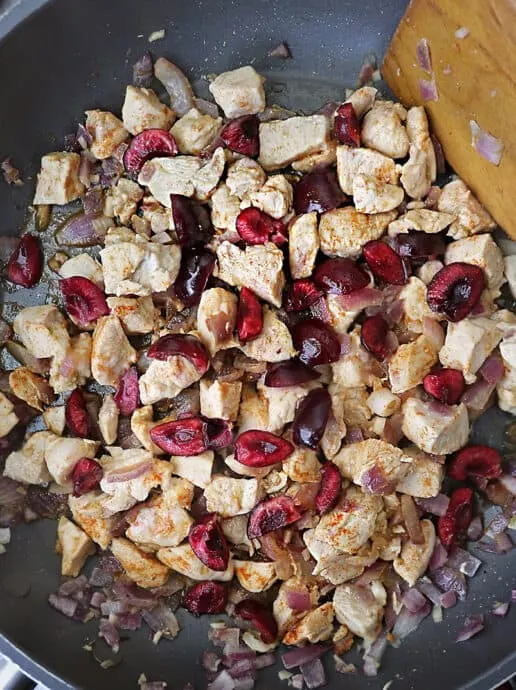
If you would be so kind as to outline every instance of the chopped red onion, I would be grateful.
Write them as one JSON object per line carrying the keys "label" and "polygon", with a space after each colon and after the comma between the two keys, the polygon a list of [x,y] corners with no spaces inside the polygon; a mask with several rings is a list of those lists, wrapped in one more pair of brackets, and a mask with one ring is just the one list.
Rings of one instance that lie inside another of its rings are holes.
{"label": "chopped red onion", "polygon": [[503,361],[499,356],[494,355],[487,358],[482,365],[479,370],[480,375],[490,384],[497,384],[503,376],[505,372]]}
{"label": "chopped red onion", "polygon": [[290,683],[295,690],[303,690],[304,684],[304,678],[302,674],[294,674],[290,679]]}
{"label": "chopped red onion", "polygon": [[106,601],[106,597],[105,596],[102,592],[96,591],[91,595],[90,606],[91,606],[95,608],[100,608],[101,604],[105,602]]}
{"label": "chopped red onion", "polygon": [[2,319],[0,319],[0,347],[6,344],[12,334],[12,330],[9,324]]}
{"label": "chopped red onion", "polygon": [[286,42],[282,42],[268,52],[270,57],[275,57],[283,59],[292,59],[292,54],[288,45]]}
{"label": "chopped red onion", "polygon": [[507,529],[509,522],[509,518],[504,514],[499,506],[494,506],[486,511],[485,516],[486,527],[485,532],[486,536],[493,538]]}
{"label": "chopped red onion", "polygon": [[443,593],[440,598],[440,604],[444,609],[450,608],[456,605],[457,601],[457,593],[451,590],[450,591]]}
{"label": "chopped red onion", "polygon": [[324,686],[326,683],[326,678],[323,665],[320,659],[318,658],[300,666],[300,669],[306,684],[309,689],[318,688]]}
{"label": "chopped red onion", "polygon": [[139,612],[129,612],[117,616],[117,624],[120,629],[125,630],[129,630],[133,631],[137,630],[141,627],[142,621],[142,614]]}
{"label": "chopped red onion", "polygon": [[456,641],[459,642],[467,641],[480,632],[484,629],[483,619],[483,615],[476,615],[467,617],[464,622],[464,626],[457,636]]}
{"label": "chopped red onion", "polygon": [[431,80],[419,79],[419,88],[421,97],[424,102],[433,101],[437,102],[439,99],[438,93],[434,77]]}
{"label": "chopped red onion", "polygon": [[506,616],[509,610],[510,604],[509,602],[497,602],[493,608],[492,610],[492,614],[494,615],[502,618]]}
{"label": "chopped red onion", "polygon": [[317,644],[311,644],[301,648],[290,650],[281,656],[282,663],[287,670],[307,664],[311,661],[323,655],[329,648],[328,646]]}
{"label": "chopped red onion", "polygon": [[113,471],[104,476],[107,483],[117,483],[129,481],[138,478],[153,468],[153,462],[149,460],[145,460],[136,465],[126,469],[122,468],[118,471]]}
{"label": "chopped red onion", "polygon": [[103,244],[105,236],[109,227],[113,226],[113,220],[104,216],[95,216],[84,214],[77,214],[68,219],[56,232],[56,239],[59,244],[65,246],[85,247]]}
{"label": "chopped red onion", "polygon": [[104,616],[117,615],[126,613],[131,609],[127,601],[114,601],[108,600],[101,604],[100,608],[101,612]]}
{"label": "chopped red onion", "polygon": [[415,544],[420,544],[424,543],[424,537],[422,531],[418,512],[412,497],[403,493],[401,496],[401,510],[402,516],[410,541]]}
{"label": "chopped red onion", "polygon": [[180,118],[183,116],[194,106],[194,97],[191,85],[184,73],[173,63],[163,58],[159,58],[154,65],[154,73],[157,79],[162,82],[170,97],[170,104]]}
{"label": "chopped red onion", "polygon": [[402,604],[412,613],[416,613],[422,610],[428,603],[426,598],[417,588],[413,587],[405,592],[402,598]]}
{"label": "chopped red onion", "polygon": [[201,664],[204,669],[209,673],[216,673],[221,663],[221,660],[215,652],[206,650],[201,654]]}
{"label": "chopped red onion", "polygon": [[474,383],[466,387],[465,391],[462,396],[460,402],[464,403],[470,410],[483,411],[489,401],[491,395],[495,389],[496,384],[491,384],[479,376]]}
{"label": "chopped red onion", "polygon": [[112,575],[106,572],[99,567],[95,567],[92,571],[89,580],[89,584],[93,586],[100,587],[108,587],[113,584],[113,580]]}
{"label": "chopped red onion", "polygon": [[451,568],[458,569],[464,574],[472,578],[475,575],[482,563],[479,559],[473,556],[465,550],[458,547],[455,547],[450,553],[446,565]]}
{"label": "chopped red onion", "polygon": [[152,84],[154,72],[152,57],[149,51],[145,51],[137,61],[133,64],[133,85],[137,87],[149,88]]}
{"label": "chopped red onion", "polygon": [[234,686],[234,690],[253,690],[255,681],[254,678],[251,674],[250,676],[244,676],[239,678],[235,678],[234,681],[235,685]]}
{"label": "chopped red onion", "polygon": [[48,603],[55,609],[66,616],[71,618],[75,615],[78,606],[78,602],[70,597],[57,595],[58,594],[50,594],[48,598]]}
{"label": "chopped red onion", "polygon": [[460,600],[464,601],[466,598],[467,588],[464,574],[459,571],[446,566],[443,566],[432,572],[431,576],[435,584],[444,591],[455,591]]}
{"label": "chopped red onion", "polygon": [[300,612],[309,610],[311,607],[311,603],[310,594],[306,591],[301,591],[287,590],[287,603],[289,607],[295,611],[300,611]]}
{"label": "chopped red onion", "polygon": [[256,651],[251,649],[246,646],[241,646],[235,651],[231,652],[223,657],[223,661],[224,665],[230,667],[239,661],[253,659],[255,659],[256,655]]}
{"label": "chopped red onion", "polygon": [[8,184],[21,185],[23,184],[23,180],[21,179],[19,171],[12,163],[10,157],[4,159],[0,165],[4,179]]}
{"label": "chopped red onion", "polygon": [[416,501],[417,505],[421,507],[425,512],[438,516],[443,516],[446,512],[450,501],[449,497],[441,493],[436,496],[431,498],[417,498]]}
{"label": "chopped red onion", "polygon": [[255,675],[255,671],[253,663],[251,659],[242,659],[230,665],[228,670],[230,674],[233,678],[252,677]]}
{"label": "chopped red onion", "polygon": [[481,537],[483,530],[482,521],[479,516],[475,516],[472,520],[468,528],[467,533],[467,537],[472,541],[477,541]]}
{"label": "chopped red onion", "polygon": [[224,670],[218,674],[214,680],[207,686],[207,690],[235,690],[235,683],[228,671]]}
{"label": "chopped red onion", "polygon": [[494,540],[486,537],[484,537],[476,543],[475,547],[479,550],[489,553],[493,553],[498,554],[499,552],[496,544]]}
{"label": "chopped red onion", "polygon": [[513,549],[514,545],[508,534],[505,532],[495,535],[494,539],[496,547],[498,553],[507,553]]}
{"label": "chopped red onion", "polygon": [[509,474],[503,474],[499,479],[500,482],[511,494],[516,495],[516,477]]}
{"label": "chopped red onion", "polygon": [[0,239],[0,262],[7,262],[13,253],[17,246],[20,240],[20,237],[6,236],[2,236]]}
{"label": "chopped red onion", "polygon": [[106,642],[109,647],[116,653],[119,649],[120,637],[119,633],[117,629],[113,623],[107,619],[103,618],[100,622],[99,627],[99,636],[103,638]]}
{"label": "chopped red onion", "polygon": [[365,675],[371,677],[376,676],[383,656],[387,648],[387,637],[385,633],[382,633],[375,641],[370,648],[366,650],[363,656],[363,670]]}
{"label": "chopped red onion", "polygon": [[265,654],[261,654],[257,656],[254,660],[253,664],[255,669],[259,670],[266,667],[273,666],[276,662],[276,658],[275,654],[271,653],[267,653]]}
{"label": "chopped red onion", "polygon": [[94,215],[98,215],[102,213],[104,206],[104,194],[102,189],[98,188],[94,188],[87,191],[82,199],[83,207],[85,214]]}
{"label": "chopped red onion", "polygon": [[347,294],[339,295],[337,300],[342,308],[348,311],[360,311],[368,307],[377,306],[382,305],[384,297],[382,291],[375,288],[366,287]]}
{"label": "chopped red onion", "polygon": [[219,112],[217,104],[211,101],[206,100],[201,98],[194,98],[194,104],[198,111],[205,115],[209,115],[214,118],[219,117]]}
{"label": "chopped red onion", "polygon": [[88,581],[85,575],[80,575],[79,577],[72,579],[68,580],[61,584],[58,591],[58,595],[63,596],[71,596],[75,594],[84,590],[88,585]]}
{"label": "chopped red onion", "polygon": [[428,42],[426,38],[421,38],[418,42],[416,46],[416,52],[417,60],[419,65],[423,70],[429,74],[432,74],[432,65],[430,51]]}
{"label": "chopped red onion", "polygon": [[423,619],[431,613],[432,609],[430,602],[426,602],[426,605],[417,612],[413,613],[404,606],[399,615],[392,630],[392,634],[399,642],[418,628]]}
{"label": "chopped red onion", "polygon": [[516,589],[513,589],[511,592],[511,602],[514,603],[516,602]]}
{"label": "chopped red onion", "polygon": [[499,165],[503,154],[504,146],[503,142],[486,131],[482,130],[475,120],[470,120],[471,142],[472,147],[485,159],[489,162],[497,166]]}
{"label": "chopped red onion", "polygon": [[160,602],[157,606],[150,611],[144,609],[142,614],[145,621],[153,632],[159,632],[168,637],[174,637],[179,633],[180,627],[176,617],[171,608]]}

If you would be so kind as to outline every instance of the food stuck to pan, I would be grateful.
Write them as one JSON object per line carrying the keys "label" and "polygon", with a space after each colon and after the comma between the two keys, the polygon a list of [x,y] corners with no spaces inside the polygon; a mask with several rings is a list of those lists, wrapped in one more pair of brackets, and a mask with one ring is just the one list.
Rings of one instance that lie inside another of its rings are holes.
{"label": "food stuck to pan", "polygon": [[[409,108],[382,98],[373,85],[364,85],[311,115],[296,114],[265,102],[264,79],[249,65],[213,77],[210,101],[196,98],[185,75],[170,61],[145,55],[136,65],[120,114],[92,109],[60,151],[43,155],[33,202],[37,229],[18,240],[6,265],[7,289],[51,283],[47,303],[14,310],[2,324],[3,362],[0,426],[4,473],[0,480],[0,549],[9,548],[10,528],[22,521],[56,517],[62,581],[48,603],[76,622],[98,619],[100,635],[116,654],[126,631],[148,626],[155,641],[181,635],[174,612],[180,605],[196,616],[212,615],[210,639],[202,659],[211,690],[246,690],[259,678],[259,670],[274,664],[282,642],[280,678],[296,689],[326,684],[322,657],[328,656],[339,672],[375,675],[386,648],[396,646],[430,614],[436,622],[467,597],[467,581],[482,565],[466,546],[502,554],[511,549],[516,507],[516,469],[492,447],[469,443],[472,422],[493,404],[512,414],[516,409],[516,316],[503,306],[502,293],[516,292],[516,257],[505,257],[491,235],[495,223],[461,179],[450,175],[422,106]],[[483,630],[482,616],[470,616],[458,637],[461,643]],[[67,214],[53,239],[44,234],[61,207]],[[350,664],[346,652],[361,648],[363,668]],[[503,619],[516,590],[492,612]],[[8,166],[6,181],[18,182],[17,171]]]}

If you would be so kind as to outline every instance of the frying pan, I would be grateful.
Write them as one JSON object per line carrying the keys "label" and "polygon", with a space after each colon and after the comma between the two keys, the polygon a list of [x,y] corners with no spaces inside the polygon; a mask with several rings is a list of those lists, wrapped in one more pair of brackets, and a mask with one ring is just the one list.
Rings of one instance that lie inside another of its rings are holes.
{"label": "frying pan", "polygon": [[[147,38],[154,30],[165,29],[165,38],[151,47],[155,54],[170,57],[188,71],[199,96],[208,96],[205,74],[222,71],[250,63],[268,78],[269,101],[308,112],[333,99],[342,99],[344,87],[352,85],[365,55],[372,51],[381,57],[406,6],[404,0],[192,0],[53,0],[0,0],[0,156],[11,155],[27,183],[21,188],[0,184],[1,234],[18,234],[33,193],[33,181],[42,153],[60,148],[64,133],[73,131],[85,108],[99,107],[120,111],[125,85],[131,80],[131,65],[148,46]],[[123,663],[105,672],[82,647],[87,637],[95,637],[95,626],[75,624],[48,607],[47,598],[59,581],[59,558],[54,553],[56,523],[44,520],[33,525],[16,527],[6,554],[0,558],[0,651],[13,659],[24,672],[53,690],[134,688],[142,671],[151,680],[166,680],[172,690],[181,690],[188,681],[203,689],[207,682],[198,660],[207,643],[208,620],[195,620],[181,610],[177,613],[183,630],[175,641],[162,641],[156,648],[142,629],[122,644]],[[471,582],[468,600],[445,613],[445,621],[436,625],[430,618],[396,650],[388,649],[378,679],[333,675],[331,658],[327,663],[329,689],[344,686],[350,690],[379,687],[393,679],[393,688],[485,690],[516,673],[515,631],[516,607],[501,622],[488,614],[496,600],[506,601],[516,583],[516,550],[505,556],[480,555],[485,565]],[[492,408],[476,426],[475,439],[500,447],[508,416]],[[466,644],[455,644],[456,634],[467,614],[485,612],[487,630]],[[272,690],[287,687],[278,678],[276,667],[260,673],[257,687]],[[286,40],[295,58],[289,62],[267,57],[268,50]],[[44,302],[45,295],[36,290],[34,301]],[[26,296],[20,290],[15,299],[26,303]]]}

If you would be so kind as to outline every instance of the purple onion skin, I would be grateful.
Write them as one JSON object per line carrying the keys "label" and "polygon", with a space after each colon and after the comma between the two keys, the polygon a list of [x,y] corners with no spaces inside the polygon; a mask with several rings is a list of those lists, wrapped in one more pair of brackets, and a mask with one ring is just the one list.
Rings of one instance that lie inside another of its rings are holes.
{"label": "purple onion skin", "polygon": [[297,410],[293,425],[293,437],[295,443],[316,450],[318,447],[325,430],[331,410],[331,399],[327,390],[323,388],[318,388],[308,393],[306,397],[302,400]]}

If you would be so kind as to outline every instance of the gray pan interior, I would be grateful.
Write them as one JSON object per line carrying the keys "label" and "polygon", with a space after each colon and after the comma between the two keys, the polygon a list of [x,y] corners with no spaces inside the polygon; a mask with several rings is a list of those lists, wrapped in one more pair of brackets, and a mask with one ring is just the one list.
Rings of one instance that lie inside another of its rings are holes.
{"label": "gray pan interior", "polygon": [[[22,226],[26,204],[30,201],[39,160],[44,151],[60,149],[63,134],[73,130],[85,107],[120,108],[125,85],[131,78],[131,64],[148,45],[147,38],[152,31],[165,28],[166,39],[152,45],[153,54],[171,57],[187,69],[201,92],[207,86],[201,75],[251,63],[268,77],[269,101],[308,111],[343,95],[344,86],[352,84],[366,52],[382,55],[406,4],[403,0],[282,0],[55,0],[47,3],[41,0],[0,0],[0,156],[12,155],[28,183],[19,189],[0,184],[1,234],[16,234]],[[0,560],[0,651],[11,656],[28,674],[55,690],[73,687],[101,690],[109,688],[135,688],[141,671],[151,680],[167,680],[171,689],[181,689],[189,680],[202,689],[206,682],[197,659],[207,643],[208,622],[178,612],[183,630],[174,643],[165,641],[154,647],[143,630],[122,645],[124,664],[104,672],[82,647],[87,635],[93,636],[95,628],[72,623],[48,607],[46,600],[58,581],[58,558],[54,553],[55,523],[44,521],[14,529],[14,540]],[[433,690],[437,688],[488,689],[516,672],[515,644],[516,609],[502,622],[488,614],[495,600],[506,600],[515,584],[516,550],[504,557],[481,556],[485,564],[471,583],[468,601],[446,613],[441,625],[428,620],[396,650],[389,649],[378,679],[331,675],[330,687],[364,688],[381,687],[391,679],[394,687]],[[486,632],[466,644],[454,644],[456,633],[467,613],[486,612]],[[495,445],[500,443],[507,416],[492,409],[483,421],[477,437]],[[288,41],[295,59],[283,63],[267,57],[268,50],[282,40]],[[284,688],[274,668],[261,673],[258,688]]]}

